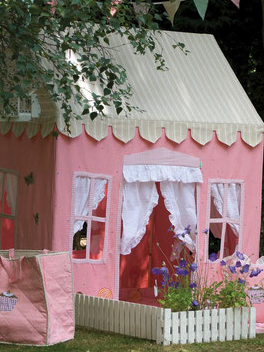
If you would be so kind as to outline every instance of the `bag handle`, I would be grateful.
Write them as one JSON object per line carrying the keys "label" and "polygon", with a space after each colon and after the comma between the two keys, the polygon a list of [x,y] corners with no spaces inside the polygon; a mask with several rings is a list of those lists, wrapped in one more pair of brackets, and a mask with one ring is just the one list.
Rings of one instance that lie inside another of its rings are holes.
{"label": "bag handle", "polygon": [[8,280],[10,285],[14,284],[21,279],[22,269],[22,262],[25,257],[24,256],[16,260],[11,260],[14,259],[14,249],[10,249],[12,250],[9,250],[9,259],[4,258],[3,256],[0,256],[0,270],[2,266],[3,268],[6,272],[8,276]]}
{"label": "bag handle", "polygon": [[15,257],[15,249],[14,248],[10,248],[9,251],[9,259],[14,259]]}

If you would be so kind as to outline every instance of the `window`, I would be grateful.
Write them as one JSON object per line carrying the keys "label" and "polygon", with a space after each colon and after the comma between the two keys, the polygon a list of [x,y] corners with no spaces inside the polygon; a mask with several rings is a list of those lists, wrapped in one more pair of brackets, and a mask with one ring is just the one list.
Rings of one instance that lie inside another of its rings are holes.
{"label": "window", "polygon": [[6,170],[0,169],[0,248],[3,249],[15,248],[15,240],[16,218],[17,191],[18,187],[18,176],[15,172]]}
{"label": "window", "polygon": [[111,176],[82,173],[75,173],[73,179],[72,216],[71,231],[70,250],[72,253],[73,260],[94,263],[106,263],[108,229],[109,209],[111,186]]}
{"label": "window", "polygon": [[18,115],[20,120],[27,121],[32,119],[33,118],[37,118],[40,116],[41,110],[40,106],[38,101],[37,94],[31,94],[26,98],[22,99],[18,98]]}
{"label": "window", "polygon": [[210,261],[210,255],[216,252],[218,261],[225,257],[233,254],[236,250],[240,250],[241,246],[242,236],[243,207],[244,191],[244,185],[243,181],[233,180],[209,180],[208,185],[207,212],[207,225],[208,233],[206,239],[207,257]]}

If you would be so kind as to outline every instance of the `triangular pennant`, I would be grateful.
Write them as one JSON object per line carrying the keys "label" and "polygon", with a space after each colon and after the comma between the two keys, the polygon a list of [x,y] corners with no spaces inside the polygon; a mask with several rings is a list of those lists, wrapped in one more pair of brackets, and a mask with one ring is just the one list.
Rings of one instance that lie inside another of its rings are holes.
{"label": "triangular pennant", "polygon": [[169,1],[163,3],[163,5],[165,9],[168,14],[169,17],[172,24],[173,25],[174,18],[175,14],[178,9],[181,2],[181,0],[174,0],[173,2]]}
{"label": "triangular pennant", "polygon": [[239,9],[240,1],[240,0],[231,0]]}
{"label": "triangular pennant", "polygon": [[202,19],[204,20],[206,11],[207,9],[209,0],[193,0],[199,14]]}

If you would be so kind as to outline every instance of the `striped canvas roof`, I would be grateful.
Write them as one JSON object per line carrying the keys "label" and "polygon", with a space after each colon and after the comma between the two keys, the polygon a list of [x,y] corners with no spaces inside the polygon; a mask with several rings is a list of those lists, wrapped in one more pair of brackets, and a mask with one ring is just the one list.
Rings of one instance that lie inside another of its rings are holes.
{"label": "striped canvas roof", "polygon": [[[134,137],[135,130],[138,126],[141,137],[154,143],[161,137],[163,127],[168,138],[177,143],[182,142],[187,136],[187,130],[190,129],[192,138],[202,145],[211,140],[213,131],[216,131],[218,139],[229,146],[236,141],[238,131],[240,131],[244,141],[253,147],[261,141],[264,128],[263,123],[221,51],[216,41],[212,35],[171,32],[164,31],[157,35],[158,42],[162,47],[164,57],[169,70],[165,72],[156,70],[154,60],[151,54],[141,55],[135,55],[130,45],[123,45],[126,41],[115,34],[110,37],[110,46],[115,48],[111,53],[114,60],[115,60],[126,68],[129,81],[133,89],[133,95],[130,101],[132,105],[137,106],[145,112],[132,111],[128,117],[123,114],[117,115],[112,107],[106,110],[107,118],[98,117],[93,122],[86,116],[83,121],[72,121],[71,128],[71,137],[78,136],[82,131],[82,124],[85,124],[86,133],[99,141],[108,135],[108,126],[112,126],[113,134],[119,139],[126,143]],[[173,41],[185,43],[185,48],[191,52],[186,55],[180,50],[172,48]],[[62,114],[57,112],[57,127],[61,132],[66,134]],[[47,134],[52,125],[51,120],[47,125],[43,118],[42,135]],[[89,90],[100,92],[99,87],[90,84]],[[78,107],[72,102],[73,109],[78,113]]]}

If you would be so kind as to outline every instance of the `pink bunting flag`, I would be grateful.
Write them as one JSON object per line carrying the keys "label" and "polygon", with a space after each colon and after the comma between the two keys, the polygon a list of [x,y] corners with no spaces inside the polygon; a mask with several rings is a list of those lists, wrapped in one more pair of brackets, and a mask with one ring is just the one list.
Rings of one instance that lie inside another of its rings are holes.
{"label": "pink bunting flag", "polygon": [[239,9],[240,1],[240,0],[231,0]]}

